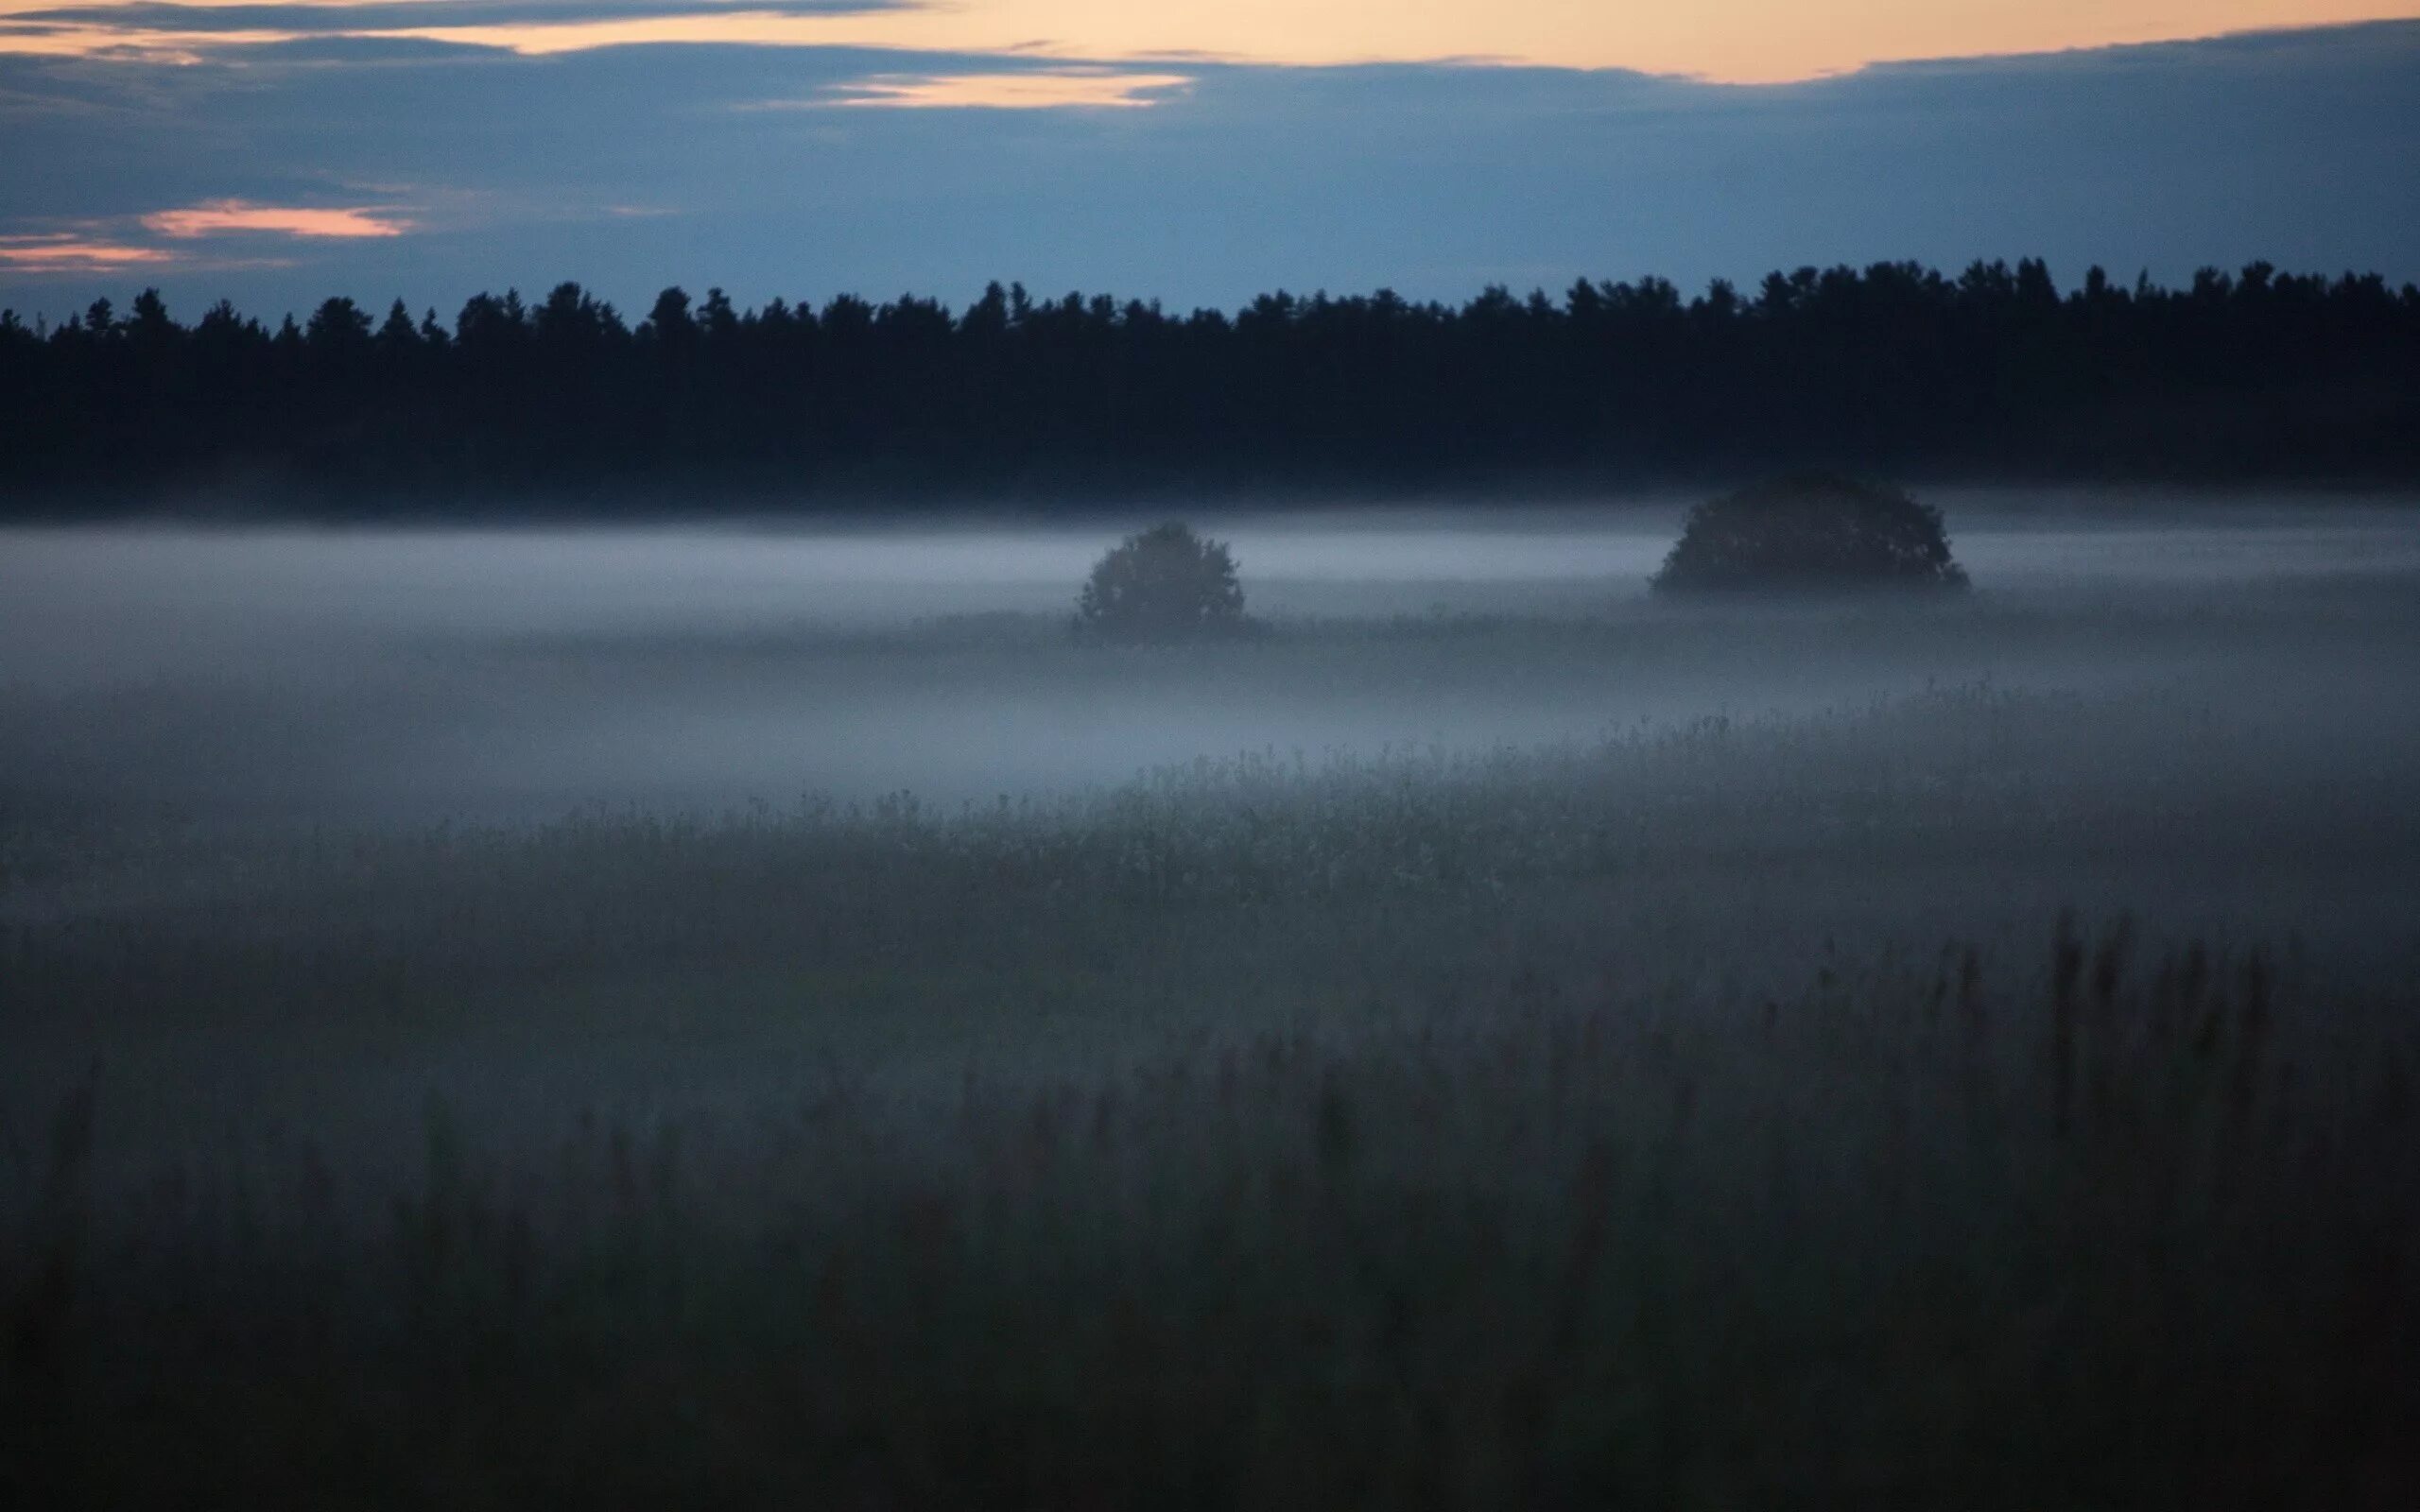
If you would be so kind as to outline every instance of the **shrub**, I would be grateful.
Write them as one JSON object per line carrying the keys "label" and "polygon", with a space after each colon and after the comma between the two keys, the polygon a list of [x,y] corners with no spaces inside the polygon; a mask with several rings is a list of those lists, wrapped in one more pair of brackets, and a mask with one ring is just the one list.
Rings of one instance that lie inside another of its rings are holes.
{"label": "shrub", "polygon": [[1679,541],[1651,582],[1658,591],[1688,592],[1766,588],[1840,588],[1876,586],[1962,589],[1969,584],[1965,572],[1953,561],[1940,511],[1893,488],[1870,485],[1834,474],[1803,473],[1768,481],[1692,507]]}
{"label": "shrub", "polygon": [[1104,556],[1094,568],[1080,595],[1075,623],[1080,633],[1099,639],[1125,642],[1172,641],[1238,631],[1244,625],[1242,593],[1234,559],[1226,544],[1202,538],[1181,523],[1168,523],[1130,537]]}

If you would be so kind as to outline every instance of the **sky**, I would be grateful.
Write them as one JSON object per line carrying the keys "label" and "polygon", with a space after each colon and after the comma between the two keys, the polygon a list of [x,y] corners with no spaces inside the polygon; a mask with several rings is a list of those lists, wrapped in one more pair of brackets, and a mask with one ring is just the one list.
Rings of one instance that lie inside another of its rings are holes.
{"label": "sky", "polygon": [[0,0],[0,305],[47,318],[157,284],[184,318],[219,297],[271,318],[336,293],[451,313],[473,292],[577,281],[638,310],[665,284],[727,288],[741,303],[917,291],[962,304],[990,281],[1228,305],[1268,289],[1395,290],[1422,299],[1656,273],[1691,287],[1799,265],[2044,256],[2068,281],[2091,265],[2169,280],[2249,262],[2420,279],[2420,6],[2316,0]]}

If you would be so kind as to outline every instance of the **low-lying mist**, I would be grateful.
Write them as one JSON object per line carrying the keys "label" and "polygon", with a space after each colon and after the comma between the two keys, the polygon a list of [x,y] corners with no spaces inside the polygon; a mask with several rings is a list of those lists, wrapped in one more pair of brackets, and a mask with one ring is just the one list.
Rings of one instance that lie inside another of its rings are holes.
{"label": "low-lying mist", "polygon": [[2404,614],[2420,564],[2420,528],[2407,513],[2292,499],[2254,504],[1946,496],[1955,546],[1979,591],[1949,605],[1731,604],[1706,610],[1649,602],[1644,586],[1677,526],[1679,507],[1238,517],[1198,522],[1234,545],[1262,636],[1243,644],[1119,653],[1070,644],[1064,625],[1076,586],[1116,525],[830,530],[383,532],[124,530],[9,534],[0,568],[0,792],[179,818],[353,823],[454,818],[539,820],[595,804],[711,812],[815,794],[854,801],[904,789],[942,806],[1120,782],[1146,768],[1206,756],[1528,745],[1711,714],[1818,710],[1945,684],[2185,690],[2307,739],[2360,710],[2385,718],[2415,640]]}
{"label": "low-lying mist", "polygon": [[1113,648],[1070,633],[1076,583],[1119,528],[417,534],[127,532],[0,535],[0,1493],[29,1505],[1443,1505],[2399,1506],[2420,1503],[2407,1426],[2420,1414],[2420,1164],[2411,1158],[2420,1049],[2420,515],[2326,505],[1944,499],[1972,593],[1905,598],[1653,600],[1644,588],[1680,511],[1197,520],[1235,542],[1256,630],[1212,643]]}

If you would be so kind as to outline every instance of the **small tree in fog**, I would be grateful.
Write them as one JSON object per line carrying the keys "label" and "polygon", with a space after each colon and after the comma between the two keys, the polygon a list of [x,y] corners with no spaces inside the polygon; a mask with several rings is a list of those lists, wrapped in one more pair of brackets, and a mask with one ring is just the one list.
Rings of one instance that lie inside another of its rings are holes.
{"label": "small tree in fog", "polygon": [[1816,589],[1880,586],[1962,590],[1968,576],[1953,561],[1940,511],[1897,490],[1827,473],[1805,473],[1771,480],[1692,507],[1679,541],[1651,582],[1660,593],[1749,589]]}
{"label": "small tree in fog", "polygon": [[1173,641],[1234,632],[1243,627],[1243,594],[1233,558],[1226,544],[1202,538],[1183,524],[1168,523],[1128,538],[1098,561],[1079,597],[1075,625],[1080,634],[1111,642]]}

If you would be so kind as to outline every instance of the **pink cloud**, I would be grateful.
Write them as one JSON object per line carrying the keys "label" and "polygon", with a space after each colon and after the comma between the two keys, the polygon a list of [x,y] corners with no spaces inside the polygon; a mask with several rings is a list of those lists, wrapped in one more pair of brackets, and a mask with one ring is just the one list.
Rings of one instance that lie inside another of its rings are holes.
{"label": "pink cloud", "polygon": [[175,261],[170,253],[161,249],[63,234],[0,236],[0,267],[18,273],[106,272],[127,267],[156,265]]}
{"label": "pink cloud", "polygon": [[140,217],[145,228],[170,238],[185,239],[228,232],[273,233],[301,237],[352,239],[394,237],[413,229],[413,223],[389,211],[362,208],[325,209],[267,206],[237,199],[221,199],[184,208],[154,212]]}
{"label": "pink cloud", "polygon": [[1070,68],[1039,72],[876,77],[844,87],[835,102],[848,107],[975,109],[1147,108],[1158,104],[1166,94],[1190,86],[1192,77],[1175,74],[1120,73],[1109,70]]}

